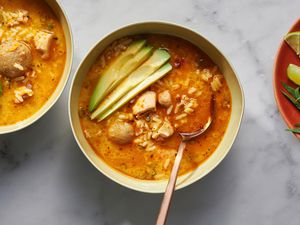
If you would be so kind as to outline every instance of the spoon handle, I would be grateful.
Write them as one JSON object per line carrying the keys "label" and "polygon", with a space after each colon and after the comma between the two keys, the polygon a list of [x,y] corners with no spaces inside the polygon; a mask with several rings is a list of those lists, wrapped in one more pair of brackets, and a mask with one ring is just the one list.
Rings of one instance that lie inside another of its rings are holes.
{"label": "spoon handle", "polygon": [[172,197],[176,183],[178,173],[183,154],[184,151],[186,146],[186,142],[184,141],[182,141],[179,146],[178,150],[169,180],[164,196],[161,206],[159,214],[157,220],[156,225],[163,225],[165,224],[168,213],[169,208]]}

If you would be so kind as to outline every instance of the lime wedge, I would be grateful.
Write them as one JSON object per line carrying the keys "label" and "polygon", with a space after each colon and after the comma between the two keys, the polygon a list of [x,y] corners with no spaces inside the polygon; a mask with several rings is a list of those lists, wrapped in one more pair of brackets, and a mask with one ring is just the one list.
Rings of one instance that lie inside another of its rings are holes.
{"label": "lime wedge", "polygon": [[284,39],[288,44],[296,53],[298,55],[300,55],[300,31],[296,32],[292,32],[287,34],[284,38]]}
{"label": "lime wedge", "polygon": [[300,67],[296,65],[292,64],[289,64],[288,68],[287,66],[287,75],[289,79],[295,83],[295,84],[300,85]]}

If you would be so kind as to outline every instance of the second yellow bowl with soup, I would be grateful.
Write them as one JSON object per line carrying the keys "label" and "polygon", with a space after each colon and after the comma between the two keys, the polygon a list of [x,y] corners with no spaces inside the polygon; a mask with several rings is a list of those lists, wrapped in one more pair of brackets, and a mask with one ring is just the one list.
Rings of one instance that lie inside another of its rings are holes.
{"label": "second yellow bowl with soup", "polygon": [[68,21],[62,8],[55,0],[18,0],[12,1],[0,0],[0,108],[0,134],[16,131],[28,126],[34,122],[47,112],[57,100],[61,94],[67,82],[72,65],[73,47],[71,31]]}
{"label": "second yellow bowl with soup", "polygon": [[146,22],[127,26],[108,35],[91,50],[81,64],[73,80],[70,92],[69,107],[70,120],[74,135],[82,151],[93,165],[105,175],[120,184],[135,190],[152,193],[164,192],[172,167],[180,140],[179,131],[194,131],[200,128],[207,122],[210,112],[212,95],[216,100],[214,121],[212,127],[202,136],[188,143],[180,168],[177,189],[184,187],[200,179],[217,166],[229,151],[236,136],[241,122],[244,105],[243,92],[237,77],[232,67],[220,51],[207,40],[196,32],[177,25],[159,22]]}

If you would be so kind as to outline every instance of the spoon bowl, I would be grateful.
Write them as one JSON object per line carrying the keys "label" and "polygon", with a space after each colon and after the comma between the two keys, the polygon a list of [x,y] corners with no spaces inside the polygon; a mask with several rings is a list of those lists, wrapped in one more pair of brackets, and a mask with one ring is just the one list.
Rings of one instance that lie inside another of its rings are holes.
{"label": "spoon bowl", "polygon": [[209,117],[207,122],[203,127],[198,130],[194,132],[179,132],[180,136],[181,136],[183,141],[187,141],[197,137],[204,133],[211,125],[213,121],[213,119],[215,115],[215,97],[213,94],[211,98],[210,111],[210,117]]}

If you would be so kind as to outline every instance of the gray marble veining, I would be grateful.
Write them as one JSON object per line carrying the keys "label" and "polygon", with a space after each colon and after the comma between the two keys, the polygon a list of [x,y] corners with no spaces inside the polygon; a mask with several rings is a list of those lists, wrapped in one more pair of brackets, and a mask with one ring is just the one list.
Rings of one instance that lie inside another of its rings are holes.
{"label": "gray marble veining", "polygon": [[[151,0],[147,1],[131,0],[61,0],[71,22],[75,43],[75,59],[71,78],[80,62],[91,47],[108,32],[129,23],[150,20],[162,20],[178,23],[194,29],[208,38],[228,56],[240,77],[245,92],[246,104],[244,120],[239,134],[230,153],[216,169],[202,180],[189,187],[176,192],[168,223],[174,225],[253,225],[300,225],[300,154],[299,141],[284,130],[286,126],[280,116],[275,104],[272,88],[272,71],[275,54],[282,37],[299,16],[300,0],[249,0],[245,1],[235,0],[200,1],[194,0]],[[25,130],[0,137],[0,225],[7,225],[121,225],[149,225],[154,223],[162,195],[144,194],[129,190],[114,183],[95,170],[83,156],[73,138],[68,121],[67,105],[68,86],[56,105],[39,121]]]}

